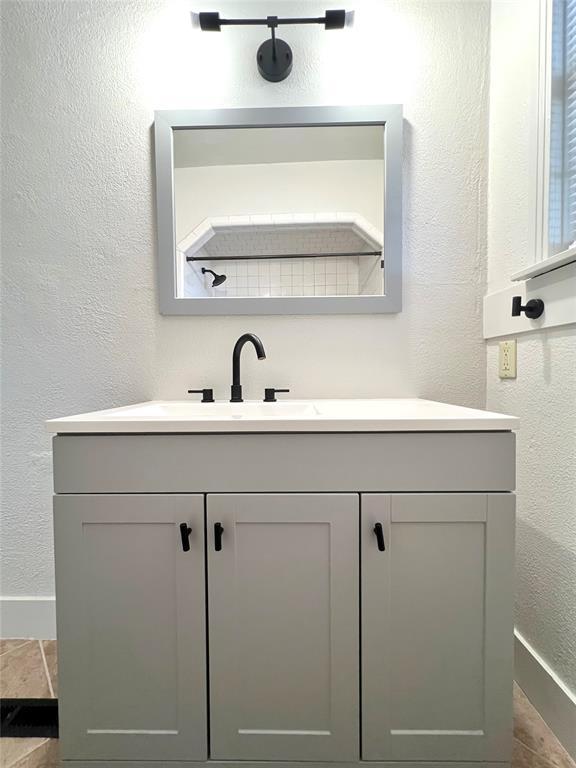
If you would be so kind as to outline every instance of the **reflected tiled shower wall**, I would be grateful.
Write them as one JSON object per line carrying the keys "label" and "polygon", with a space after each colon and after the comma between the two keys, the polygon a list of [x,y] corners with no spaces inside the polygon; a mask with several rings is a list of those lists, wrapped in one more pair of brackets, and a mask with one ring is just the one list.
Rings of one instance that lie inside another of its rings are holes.
{"label": "reflected tiled shower wall", "polygon": [[[222,260],[195,262],[188,266],[194,274],[187,276],[185,283],[188,288],[187,295],[198,295],[198,283],[202,283],[204,287],[203,295],[217,297],[257,297],[324,296],[349,296],[382,294],[382,272],[379,258],[333,256],[302,259]],[[217,273],[227,275],[227,280],[221,285],[212,289],[212,274],[201,275],[202,266],[212,269]]]}
{"label": "reflected tiled shower wall", "polygon": [[[382,233],[356,212],[311,213],[216,217],[205,219],[178,244],[180,270],[178,279],[179,291],[186,297],[284,297],[384,295],[383,272],[381,267]],[[214,276],[201,274],[204,267],[227,277],[224,283],[212,288]]]}

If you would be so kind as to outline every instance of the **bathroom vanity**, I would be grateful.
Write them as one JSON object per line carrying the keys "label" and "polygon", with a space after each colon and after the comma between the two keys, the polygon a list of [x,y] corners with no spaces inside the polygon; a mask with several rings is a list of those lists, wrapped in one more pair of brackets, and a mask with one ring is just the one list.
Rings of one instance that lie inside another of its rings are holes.
{"label": "bathroom vanity", "polygon": [[204,765],[249,766],[269,762],[283,768],[304,763],[312,768],[326,762],[444,766],[505,765],[511,757],[515,447],[515,418],[420,400],[234,402],[230,403],[154,402],[47,422],[54,436],[54,503],[60,691],[61,756],[65,762],[83,768]]}

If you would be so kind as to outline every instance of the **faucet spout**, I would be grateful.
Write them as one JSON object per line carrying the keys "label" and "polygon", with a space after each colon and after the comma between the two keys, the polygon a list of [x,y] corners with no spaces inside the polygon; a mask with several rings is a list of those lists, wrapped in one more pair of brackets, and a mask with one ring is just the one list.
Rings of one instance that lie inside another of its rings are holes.
{"label": "faucet spout", "polygon": [[264,347],[259,337],[251,333],[245,333],[237,341],[234,347],[233,354],[233,371],[231,393],[231,398],[230,402],[243,402],[241,381],[240,374],[240,361],[242,349],[247,342],[251,343],[255,348],[258,359],[261,360],[266,358]]}

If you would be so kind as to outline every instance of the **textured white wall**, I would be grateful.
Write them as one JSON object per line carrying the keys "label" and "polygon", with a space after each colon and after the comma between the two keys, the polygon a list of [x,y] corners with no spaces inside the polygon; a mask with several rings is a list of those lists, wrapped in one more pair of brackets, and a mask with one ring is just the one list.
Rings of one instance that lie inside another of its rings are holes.
{"label": "textured white wall", "polygon": [[531,265],[535,259],[535,233],[537,136],[539,29],[540,0],[493,0],[491,15],[490,67],[489,174],[490,184],[488,198],[488,248],[490,255],[488,270],[488,292],[494,292],[509,285],[509,276],[514,272]]}
{"label": "textured white wall", "polygon": [[[523,334],[518,337],[518,379],[501,381],[498,377],[498,341],[488,342],[487,371],[487,407],[519,416],[522,424],[517,436],[518,465],[517,588],[516,627],[564,683],[576,694],[576,328],[573,326],[548,331]],[[536,78],[532,76],[538,61],[538,3],[534,0],[497,0],[493,3],[491,49],[490,162],[488,240],[488,282],[492,291],[507,286],[511,272],[533,263],[534,173],[532,144],[536,117]]]}
{"label": "textured white wall", "polygon": [[[261,335],[269,355],[265,362],[245,361],[243,372],[248,397],[258,397],[265,385],[288,385],[294,396],[373,396],[418,395],[474,406],[485,405],[485,359],[480,316],[485,277],[485,205],[489,7],[488,2],[358,1],[355,28],[330,34],[317,27],[285,31],[296,55],[292,77],[280,84],[266,83],[255,71],[254,60],[262,29],[235,29],[212,35],[191,32],[186,3],[178,0],[3,1],[4,236],[3,361],[4,455],[3,594],[46,595],[53,593],[50,444],[43,427],[44,418],[157,397],[182,397],[187,387],[215,386],[218,398],[228,396],[232,342],[243,330]],[[157,310],[152,179],[151,125],[153,109],[398,102],[405,104],[404,312],[396,316],[162,318]],[[207,3],[224,14],[264,15],[271,10],[269,2]],[[275,7],[285,15],[322,14],[323,2],[275,2]]]}

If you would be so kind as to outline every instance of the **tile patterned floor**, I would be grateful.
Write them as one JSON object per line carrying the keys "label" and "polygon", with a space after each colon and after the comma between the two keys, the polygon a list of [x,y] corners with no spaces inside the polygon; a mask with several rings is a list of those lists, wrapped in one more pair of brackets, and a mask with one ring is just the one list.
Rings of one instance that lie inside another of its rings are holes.
{"label": "tile patterned floor", "polygon": [[[0,640],[0,698],[57,698],[57,667],[56,640]],[[58,740],[46,739],[0,738],[0,768],[59,768],[58,746]]]}
{"label": "tile patterned floor", "polygon": [[[47,698],[57,696],[57,658],[55,641],[20,640],[0,640],[0,697],[11,698]],[[576,764],[567,753],[519,687],[514,685],[514,746],[512,768],[576,768]],[[2,738],[0,742],[0,768],[59,768],[58,739],[24,739]]]}

